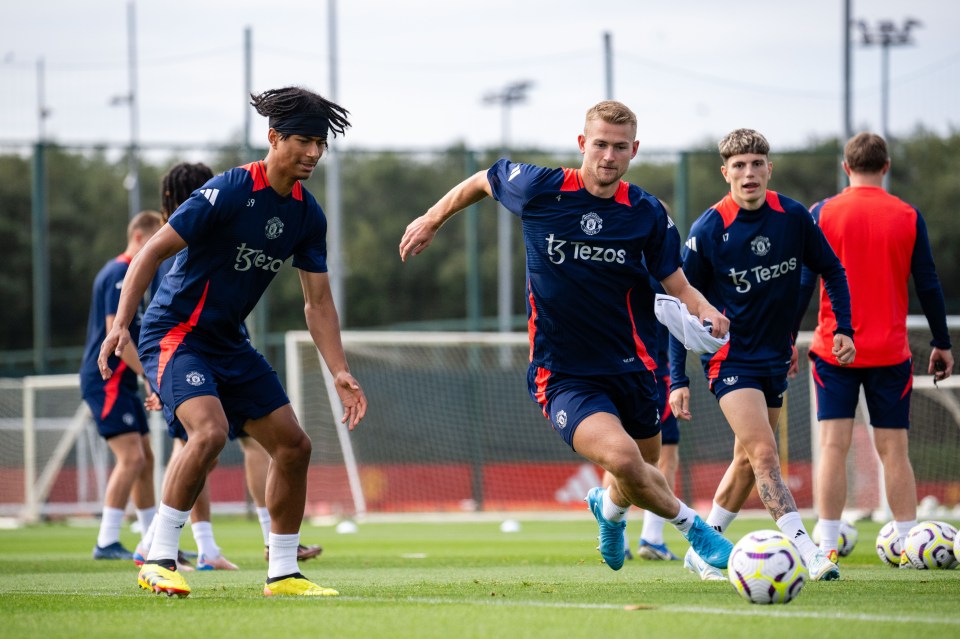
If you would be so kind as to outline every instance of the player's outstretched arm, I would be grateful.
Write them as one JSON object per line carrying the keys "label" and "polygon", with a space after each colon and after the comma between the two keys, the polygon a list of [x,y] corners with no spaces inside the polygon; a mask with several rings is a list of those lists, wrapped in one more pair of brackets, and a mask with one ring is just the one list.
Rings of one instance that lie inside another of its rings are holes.
{"label": "player's outstretched arm", "polygon": [[299,272],[305,300],[305,316],[308,330],[324,361],[334,378],[336,389],[344,408],[344,413],[341,422],[347,424],[351,430],[364,418],[367,407],[367,400],[360,385],[350,372],[342,344],[338,314],[334,304],[327,273],[314,273],[301,270]]}
{"label": "player's outstretched arm", "polygon": [[399,245],[399,252],[402,261],[406,261],[407,257],[418,254],[428,247],[443,224],[456,213],[492,194],[492,190],[486,176],[486,171],[480,171],[454,187],[423,215],[413,220],[407,227]]}

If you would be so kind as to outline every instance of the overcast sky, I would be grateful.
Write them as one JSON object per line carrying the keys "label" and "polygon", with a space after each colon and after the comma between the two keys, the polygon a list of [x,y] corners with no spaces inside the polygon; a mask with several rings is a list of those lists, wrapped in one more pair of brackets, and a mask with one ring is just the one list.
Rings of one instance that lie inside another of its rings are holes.
{"label": "overcast sky", "polygon": [[[702,0],[593,2],[578,0],[336,0],[338,101],[351,111],[352,126],[342,146],[375,149],[441,147],[460,142],[483,148],[498,145],[503,134],[501,107],[483,103],[483,96],[516,81],[532,81],[526,101],[509,109],[509,138],[514,144],[555,149],[573,148],[586,108],[607,96],[603,33],[612,34],[613,96],[634,108],[640,119],[638,136],[644,149],[671,150],[715,140],[733,128],[747,126],[764,132],[775,149],[796,148],[812,139],[839,135],[842,124],[842,0],[818,0],[741,3]],[[135,3],[140,137],[143,143],[222,143],[240,136],[245,118],[243,29],[252,28],[254,91],[298,83],[329,96],[331,85],[327,0],[140,0]],[[112,97],[128,93],[127,0],[31,0],[5,3],[0,29],[0,141],[37,139],[38,59],[44,59],[48,136],[63,143],[126,142],[130,135],[128,108],[109,104]],[[853,0],[853,17],[874,26],[885,18],[901,25],[910,17],[923,23],[911,32],[914,45],[890,48],[890,130],[894,135],[908,133],[919,124],[943,134],[960,127],[960,3],[952,0]],[[858,45],[853,49],[854,129],[881,130],[881,49]],[[256,144],[265,139],[266,121],[255,115],[251,132]]]}

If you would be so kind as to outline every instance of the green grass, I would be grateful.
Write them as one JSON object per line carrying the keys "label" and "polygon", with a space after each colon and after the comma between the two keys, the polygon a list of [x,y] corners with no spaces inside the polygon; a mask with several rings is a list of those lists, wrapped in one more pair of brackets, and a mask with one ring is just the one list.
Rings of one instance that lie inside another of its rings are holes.
{"label": "green grass", "polygon": [[[753,606],[738,597],[728,582],[700,582],[677,562],[630,561],[617,573],[600,563],[595,547],[596,525],[586,511],[581,521],[523,521],[520,533],[502,534],[497,523],[364,523],[354,535],[337,535],[332,528],[303,527],[303,541],[325,545],[322,558],[301,565],[309,578],[340,590],[341,597],[312,600],[262,597],[266,569],[257,522],[239,518],[214,518],[217,541],[241,571],[188,574],[193,593],[186,599],[171,599],[139,591],[133,563],[91,560],[96,529],[54,524],[0,531],[0,637],[168,637],[299,639],[303,637],[423,638],[604,637],[791,637],[852,637],[957,636],[960,632],[960,571],[900,571],[880,565],[872,547],[879,525],[859,522],[860,541],[852,555],[842,560],[840,582],[807,583],[797,599],[784,606]],[[727,534],[734,541],[749,530],[774,527],[771,520],[739,520]],[[667,540],[675,552],[685,550],[685,543],[670,526]],[[628,529],[635,538],[641,523],[635,518]],[[132,547],[136,537],[125,531],[123,541]],[[193,544],[190,533],[184,534],[185,545]]]}

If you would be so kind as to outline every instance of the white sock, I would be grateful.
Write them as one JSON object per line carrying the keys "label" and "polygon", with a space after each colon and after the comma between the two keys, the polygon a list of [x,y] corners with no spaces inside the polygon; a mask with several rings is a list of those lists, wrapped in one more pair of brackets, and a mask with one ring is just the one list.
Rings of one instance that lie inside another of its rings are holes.
{"label": "white sock", "polygon": [[820,550],[827,554],[831,550],[838,550],[838,543],[841,524],[841,520],[833,520],[819,519],[818,523],[820,539]]}
{"label": "white sock", "polygon": [[603,491],[601,505],[602,503],[602,514],[604,518],[611,522],[619,522],[624,520],[629,506],[621,507],[614,503],[609,496],[609,488]]}
{"label": "white sock", "polygon": [[658,545],[663,544],[663,529],[665,521],[663,518],[649,511],[645,511],[643,517],[643,523],[641,535],[641,539],[650,543]]}
{"label": "white sock", "polygon": [[212,527],[212,523],[208,521],[191,522],[192,532],[198,548],[198,554],[202,557],[212,559],[217,559],[220,555],[220,549],[216,544]]}
{"label": "white sock", "polygon": [[265,546],[269,543],[269,538],[271,522],[271,516],[267,507],[257,507],[256,509],[258,518],[262,531]]}
{"label": "white sock", "polygon": [[154,516],[150,525],[142,535],[140,543],[138,544],[138,548],[144,560],[147,556],[153,539],[157,524],[157,517]]}
{"label": "white sock", "polygon": [[297,552],[300,537],[299,533],[291,534],[281,534],[269,533],[269,552],[268,579],[287,576],[299,572],[297,565]]}
{"label": "white sock", "polygon": [[151,563],[160,560],[177,560],[180,536],[183,528],[189,517],[190,511],[179,511],[161,503],[155,518],[154,535],[147,558]]}
{"label": "white sock", "polygon": [[894,526],[899,536],[899,541],[901,550],[905,549],[905,543],[910,530],[917,525],[917,519],[902,522],[898,521],[894,521]]}
{"label": "white sock", "polygon": [[680,509],[678,515],[674,518],[669,520],[679,531],[685,535],[690,531],[693,526],[697,513],[683,502],[677,499]]}
{"label": "white sock", "polygon": [[778,527],[797,547],[801,555],[808,564],[813,557],[819,550],[809,537],[798,512],[794,511],[785,514],[775,522]]}
{"label": "white sock", "polygon": [[103,510],[97,541],[97,545],[102,548],[119,541],[120,529],[124,515],[124,510],[105,506]]}
{"label": "white sock", "polygon": [[156,513],[156,506],[143,509],[137,509],[136,512],[137,518],[140,526],[141,536],[145,535],[151,525]]}
{"label": "white sock", "polygon": [[729,511],[722,507],[714,501],[706,523],[722,534],[726,530],[739,513]]}

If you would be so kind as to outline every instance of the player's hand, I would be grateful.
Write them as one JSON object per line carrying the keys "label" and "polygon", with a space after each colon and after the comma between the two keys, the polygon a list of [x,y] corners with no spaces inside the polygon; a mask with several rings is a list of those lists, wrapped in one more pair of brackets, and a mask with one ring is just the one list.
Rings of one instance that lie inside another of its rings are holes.
{"label": "player's hand", "polygon": [[852,337],[838,333],[834,334],[834,345],[832,349],[832,353],[836,358],[839,364],[842,366],[848,365],[854,362],[856,351]]}
{"label": "player's hand", "polygon": [[130,337],[129,330],[115,321],[113,326],[106,336],[101,346],[97,362],[102,379],[107,380],[111,377],[113,372],[108,365],[108,360],[111,354],[120,357],[125,347],[130,341]]}
{"label": "player's hand", "polygon": [[928,368],[928,373],[933,375],[935,382],[941,381],[951,376],[954,361],[951,350],[945,349],[934,348],[931,353]]}
{"label": "player's hand", "polygon": [[401,260],[405,262],[407,257],[413,255],[417,255],[428,247],[432,241],[440,227],[429,215],[425,214],[412,221],[407,227],[399,245],[399,251]]}
{"label": "player's hand", "polygon": [[704,326],[709,326],[711,335],[716,338],[721,338],[728,333],[730,323],[729,319],[722,314],[714,307],[710,305],[706,305],[705,307],[700,309],[699,319]]}
{"label": "player's hand", "polygon": [[344,414],[340,422],[347,424],[351,431],[365,416],[367,406],[367,400],[363,391],[354,377],[350,373],[342,372],[335,377],[335,386],[344,408]]}
{"label": "player's hand", "polygon": [[791,345],[791,355],[790,362],[787,374],[788,378],[792,379],[796,377],[799,373],[798,354],[798,350],[795,345]]}
{"label": "player's hand", "polygon": [[669,402],[672,411],[676,418],[681,420],[688,421],[692,419],[692,415],[689,409],[690,393],[688,386],[670,391]]}
{"label": "player's hand", "polygon": [[157,393],[149,391],[146,396],[144,403],[144,409],[152,411],[158,411],[162,409],[162,403]]}

